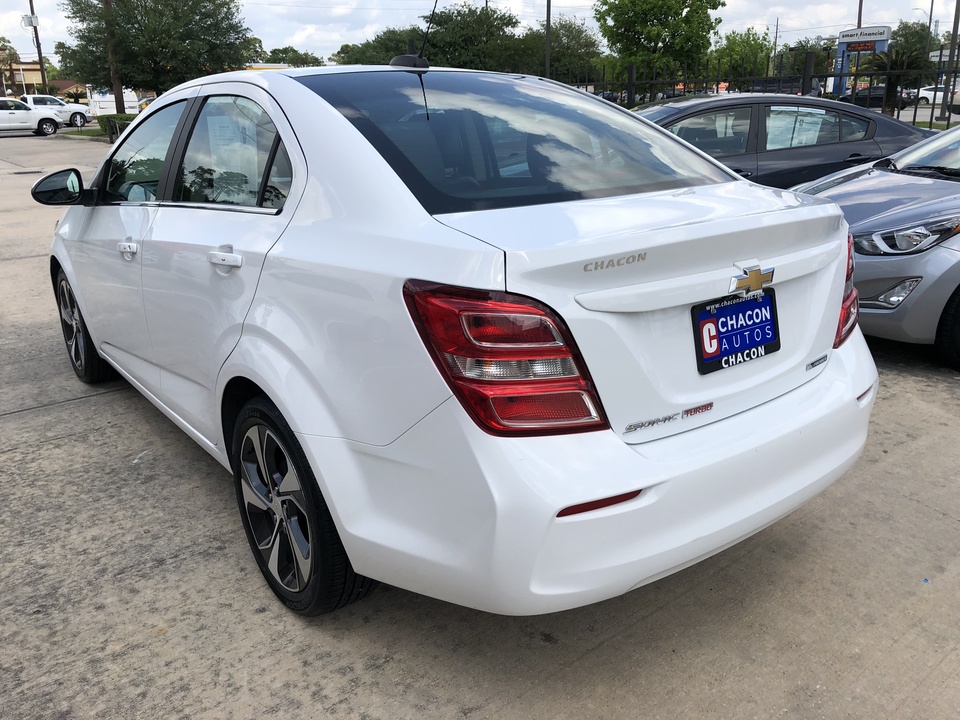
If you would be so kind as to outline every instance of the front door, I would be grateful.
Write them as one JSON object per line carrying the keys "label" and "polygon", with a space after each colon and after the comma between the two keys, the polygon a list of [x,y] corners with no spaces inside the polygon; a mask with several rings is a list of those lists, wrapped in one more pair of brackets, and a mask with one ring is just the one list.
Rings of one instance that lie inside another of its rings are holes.
{"label": "front door", "polygon": [[98,202],[85,213],[83,227],[65,229],[73,271],[78,281],[73,285],[83,288],[84,296],[81,300],[85,318],[102,354],[115,360],[137,380],[150,389],[156,389],[159,376],[151,364],[151,348],[144,315],[141,291],[141,268],[145,241],[149,236],[159,208],[157,193],[166,158],[186,104],[179,101],[143,121],[118,147],[101,171]]}

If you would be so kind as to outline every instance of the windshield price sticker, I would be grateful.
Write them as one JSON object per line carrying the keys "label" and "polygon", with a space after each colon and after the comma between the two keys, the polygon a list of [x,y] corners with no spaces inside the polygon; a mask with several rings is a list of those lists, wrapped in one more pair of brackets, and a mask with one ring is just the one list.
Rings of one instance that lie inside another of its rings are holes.
{"label": "windshield price sticker", "polygon": [[757,359],[780,349],[780,342],[774,289],[766,289],[760,293],[746,297],[730,296],[692,307],[693,327],[699,373],[703,375]]}

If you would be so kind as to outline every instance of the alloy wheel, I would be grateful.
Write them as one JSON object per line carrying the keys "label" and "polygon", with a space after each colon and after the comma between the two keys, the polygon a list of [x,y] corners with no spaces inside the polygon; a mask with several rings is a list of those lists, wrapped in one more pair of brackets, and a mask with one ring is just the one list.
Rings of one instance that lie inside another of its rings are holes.
{"label": "alloy wheel", "polygon": [[249,429],[243,437],[240,452],[240,480],[242,492],[242,504],[257,548],[269,573],[285,589],[292,592],[302,592],[311,580],[314,550],[304,493],[300,480],[286,450],[276,435],[266,425],[256,424]]}
{"label": "alloy wheel", "polygon": [[61,278],[57,292],[61,323],[65,342],[69,357],[77,370],[82,373],[85,368],[86,359],[85,354],[84,330],[76,300],[69,283],[65,278]]}

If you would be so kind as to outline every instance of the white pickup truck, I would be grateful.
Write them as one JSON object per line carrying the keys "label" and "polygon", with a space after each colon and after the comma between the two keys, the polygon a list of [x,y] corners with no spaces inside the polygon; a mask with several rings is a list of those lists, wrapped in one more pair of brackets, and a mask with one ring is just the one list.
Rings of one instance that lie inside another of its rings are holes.
{"label": "white pickup truck", "polygon": [[76,103],[69,103],[50,95],[22,95],[19,100],[37,109],[53,111],[59,116],[63,124],[67,124],[77,127],[82,127],[93,120],[88,106]]}

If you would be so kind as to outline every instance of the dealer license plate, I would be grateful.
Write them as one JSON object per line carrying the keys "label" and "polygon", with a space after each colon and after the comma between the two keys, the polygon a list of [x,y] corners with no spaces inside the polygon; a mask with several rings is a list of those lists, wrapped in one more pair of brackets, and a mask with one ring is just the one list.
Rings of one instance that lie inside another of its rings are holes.
{"label": "dealer license plate", "polygon": [[746,297],[729,296],[692,307],[692,316],[698,371],[703,375],[754,360],[780,350],[780,342],[775,293],[771,287],[757,294]]}

